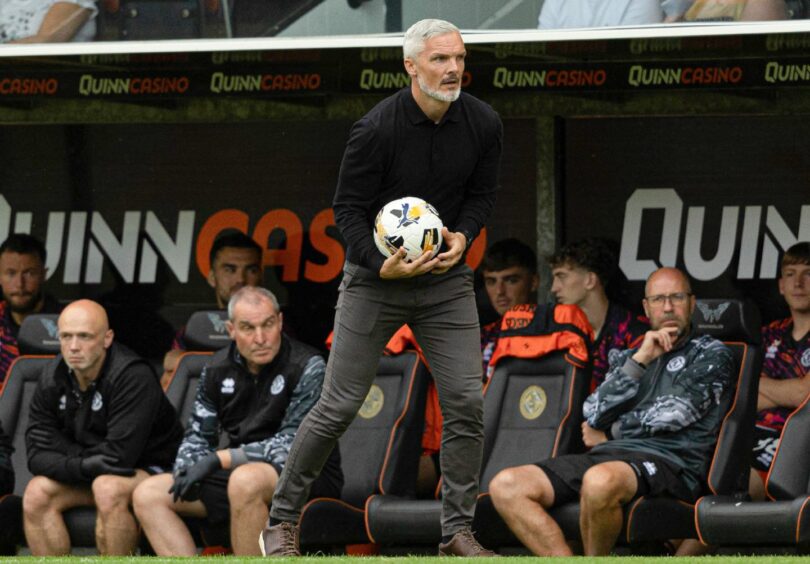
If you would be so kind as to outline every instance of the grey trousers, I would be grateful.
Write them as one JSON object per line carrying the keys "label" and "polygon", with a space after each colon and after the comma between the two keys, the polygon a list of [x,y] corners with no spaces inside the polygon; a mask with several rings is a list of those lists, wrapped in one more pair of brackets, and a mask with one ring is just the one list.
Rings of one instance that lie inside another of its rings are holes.
{"label": "grey trousers", "polygon": [[[271,504],[271,517],[278,520],[296,522],[308,497],[310,487],[337,441],[352,421],[363,403],[375,376],[381,354],[390,337],[405,323],[409,324],[426,357],[436,384],[444,421],[440,457],[443,478],[442,493],[442,529],[444,535],[451,535],[471,523],[476,503],[483,445],[483,408],[480,339],[480,332],[473,288],[473,272],[465,265],[458,265],[443,275],[428,274],[404,280],[381,280],[369,270],[347,262],[339,292],[331,353],[327,365],[324,384],[320,399],[299,427]],[[343,452],[342,456],[359,456],[363,454]]]}

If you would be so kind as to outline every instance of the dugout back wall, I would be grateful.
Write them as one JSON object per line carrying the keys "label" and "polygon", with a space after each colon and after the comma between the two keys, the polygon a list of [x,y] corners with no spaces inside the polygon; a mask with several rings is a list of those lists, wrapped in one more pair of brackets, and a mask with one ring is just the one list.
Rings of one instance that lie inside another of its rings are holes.
{"label": "dugout back wall", "polygon": [[[107,54],[86,46],[70,46],[75,52],[18,55],[6,49],[0,53],[0,235],[27,230],[48,242],[49,291],[64,300],[86,295],[117,304],[138,304],[145,326],[131,332],[160,334],[147,346],[157,350],[192,310],[211,305],[212,294],[204,279],[209,245],[221,228],[240,228],[265,247],[266,284],[279,294],[298,336],[319,344],[331,325],[343,249],[329,210],[340,159],[350,124],[384,97],[407,85],[395,37],[362,47],[345,43],[322,47],[258,42],[232,50],[223,43],[138,44]],[[802,30],[762,33],[736,29],[678,37],[673,30],[649,31],[638,37],[555,32],[467,38],[469,54],[463,87],[494,105],[505,121],[505,141],[500,196],[486,235],[488,241],[517,236],[546,254],[560,244],[593,234],[613,239],[622,252],[623,298],[637,306],[645,275],[658,264],[677,264],[696,278],[702,298],[748,295],[758,300],[768,319],[782,314],[774,280],[779,251],[796,240],[810,238],[810,190],[804,155],[810,115],[810,63],[804,55],[810,39]],[[476,266],[486,243],[482,237],[468,259]],[[545,269],[541,274],[546,289],[551,281]]]}

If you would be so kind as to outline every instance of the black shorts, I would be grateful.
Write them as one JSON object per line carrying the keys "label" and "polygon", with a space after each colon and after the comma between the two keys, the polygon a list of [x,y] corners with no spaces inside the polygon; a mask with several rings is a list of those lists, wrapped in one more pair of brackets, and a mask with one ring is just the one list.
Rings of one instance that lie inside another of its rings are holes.
{"label": "black shorts", "polygon": [[[221,526],[228,523],[230,519],[230,505],[227,493],[227,486],[231,470],[220,469],[205,479],[202,483],[200,489],[200,500],[205,506],[207,514],[207,525],[212,526]],[[313,484],[309,498],[323,497],[340,498],[342,486],[342,479],[335,477],[333,473],[324,471]]]}
{"label": "black shorts", "polygon": [[760,473],[767,475],[780,442],[781,432],[767,427],[755,426],[754,431],[754,437],[752,453],[751,466]]}
{"label": "black shorts", "polygon": [[579,454],[565,455],[536,463],[547,475],[554,491],[554,507],[578,500],[582,484],[582,477],[589,468],[601,463],[613,461],[621,461],[630,465],[637,477],[637,491],[633,499],[648,495],[668,495],[692,503],[698,498],[698,492],[692,492],[682,477],[680,470],[673,464],[662,457],[642,452],[616,450]]}
{"label": "black shorts", "polygon": [[172,473],[172,464],[167,465],[166,467],[158,465],[151,465],[141,468],[140,469],[145,471],[148,475],[152,476],[161,474],[166,473]]}

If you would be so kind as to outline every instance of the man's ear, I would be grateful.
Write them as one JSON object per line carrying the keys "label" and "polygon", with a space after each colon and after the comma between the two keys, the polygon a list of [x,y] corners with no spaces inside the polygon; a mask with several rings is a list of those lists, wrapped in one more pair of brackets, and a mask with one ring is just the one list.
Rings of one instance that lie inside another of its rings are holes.
{"label": "man's ear", "polygon": [[535,274],[532,275],[530,288],[531,287],[531,292],[536,292],[539,286],[539,275],[535,273]]}
{"label": "man's ear", "polygon": [[108,329],[105,334],[104,339],[104,348],[107,349],[110,347],[114,339],[114,332],[112,329]]}
{"label": "man's ear", "polygon": [[216,282],[214,270],[214,266],[212,264],[206,278],[208,283],[211,288],[216,288]]}
{"label": "man's ear", "polygon": [[226,330],[228,331],[229,336],[233,341],[235,332],[235,327],[233,323],[229,320],[225,321]]}
{"label": "man's ear", "polygon": [[417,74],[415,65],[412,59],[406,58],[404,61],[404,66],[406,71],[411,77],[415,78]]}

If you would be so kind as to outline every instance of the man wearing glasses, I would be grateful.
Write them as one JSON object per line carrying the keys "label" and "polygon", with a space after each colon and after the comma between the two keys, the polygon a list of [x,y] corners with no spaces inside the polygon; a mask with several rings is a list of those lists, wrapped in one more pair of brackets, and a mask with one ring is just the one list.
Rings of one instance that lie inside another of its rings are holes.
{"label": "man wearing glasses", "polygon": [[651,326],[639,347],[621,352],[611,361],[605,381],[587,398],[584,407],[583,440],[591,449],[588,453],[562,456],[537,463],[503,470],[490,482],[490,492],[496,508],[519,539],[535,554],[541,556],[572,555],[560,528],[547,512],[550,508],[579,499],[581,506],[581,532],[585,555],[608,555],[622,527],[623,505],[642,495],[669,495],[692,503],[699,496],[705,482],[721,420],[723,399],[730,390],[733,361],[730,351],[720,342],[708,336],[694,334],[690,322],[695,303],[688,278],[679,269],[662,267],[647,279],[643,304]]}

